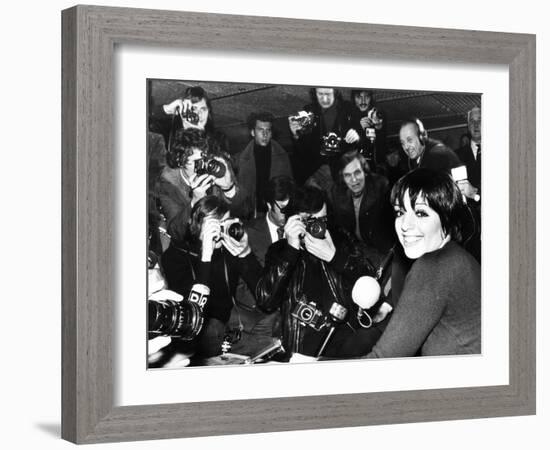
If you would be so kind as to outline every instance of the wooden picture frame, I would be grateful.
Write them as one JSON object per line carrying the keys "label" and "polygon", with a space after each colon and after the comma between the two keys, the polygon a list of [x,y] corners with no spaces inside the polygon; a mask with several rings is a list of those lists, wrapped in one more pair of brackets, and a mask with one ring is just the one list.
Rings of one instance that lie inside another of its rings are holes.
{"label": "wooden picture frame", "polygon": [[[62,11],[63,148],[62,165],[63,246],[62,251],[62,437],[76,443],[88,443],[249,433],[534,414],[535,410],[535,78],[535,39],[533,35],[365,24],[87,6],[78,6]],[[114,263],[112,258],[113,238],[113,116],[113,56],[115,44],[141,44],[198,49],[235,50],[298,55],[302,53],[330,58],[349,57],[388,58],[398,60],[508,65],[510,90],[509,121],[510,162],[509,185],[510,274],[509,283],[509,384],[497,386],[243,400],[114,407],[113,356]],[[321,38],[330,32],[331,40]]]}

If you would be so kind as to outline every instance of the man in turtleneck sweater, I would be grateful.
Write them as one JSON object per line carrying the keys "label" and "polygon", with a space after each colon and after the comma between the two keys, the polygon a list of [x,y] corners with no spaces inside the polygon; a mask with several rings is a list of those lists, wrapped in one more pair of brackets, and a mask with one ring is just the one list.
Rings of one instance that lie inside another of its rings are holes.
{"label": "man in turtleneck sweater", "polygon": [[252,138],[243,151],[238,154],[237,159],[239,171],[237,177],[240,188],[245,190],[247,199],[244,203],[243,211],[239,211],[239,216],[246,220],[263,215],[266,211],[266,205],[264,199],[265,190],[271,178],[283,175],[292,177],[291,165],[288,155],[278,142],[272,139],[272,126],[274,119],[273,115],[267,112],[251,113],[248,119],[248,125]]}

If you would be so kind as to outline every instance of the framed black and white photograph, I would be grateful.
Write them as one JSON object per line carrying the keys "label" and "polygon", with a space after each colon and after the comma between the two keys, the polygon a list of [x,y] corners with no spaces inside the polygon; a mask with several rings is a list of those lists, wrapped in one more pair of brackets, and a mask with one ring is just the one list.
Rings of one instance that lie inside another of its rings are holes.
{"label": "framed black and white photograph", "polygon": [[84,443],[313,429],[524,414],[534,414],[535,393],[534,296],[534,36],[501,33],[83,6],[63,11],[63,438]]}
{"label": "framed black and white photograph", "polygon": [[[481,354],[481,94],[349,87],[323,87],[148,79],[148,293],[148,368],[157,368],[378,357],[400,357]],[[414,261],[426,253],[435,259],[422,269],[423,258],[403,286]],[[382,337],[403,292],[403,298],[389,331]],[[435,256],[457,245],[450,256]],[[409,189],[410,202],[405,206],[403,195]],[[208,226],[209,242],[204,239],[204,226]]]}

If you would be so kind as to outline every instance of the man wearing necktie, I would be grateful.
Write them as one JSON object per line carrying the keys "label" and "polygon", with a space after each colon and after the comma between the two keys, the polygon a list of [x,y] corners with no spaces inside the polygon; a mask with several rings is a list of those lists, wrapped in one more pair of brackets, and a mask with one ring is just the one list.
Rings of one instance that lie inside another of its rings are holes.
{"label": "man wearing necktie", "polygon": [[[289,176],[281,175],[272,178],[267,184],[264,199],[267,210],[266,214],[251,220],[244,225],[248,236],[248,241],[252,252],[263,267],[266,254],[272,243],[284,238],[284,225],[286,219],[284,209],[288,204],[294,190],[294,180]],[[253,314],[258,316],[261,320],[254,324],[253,331],[260,334],[270,334],[272,329],[277,328],[279,323],[279,312],[273,313],[264,318],[261,312],[257,310],[255,297],[243,280],[238,284],[236,295],[237,305],[250,310],[249,314],[241,312],[247,316]]]}
{"label": "man wearing necktie", "polygon": [[479,202],[481,194],[481,109],[477,106],[468,111],[468,117],[467,115],[468,129],[471,138],[469,144],[456,150],[456,153],[464,165],[466,165],[469,184],[465,184],[461,182],[460,188],[463,194],[468,198]]}

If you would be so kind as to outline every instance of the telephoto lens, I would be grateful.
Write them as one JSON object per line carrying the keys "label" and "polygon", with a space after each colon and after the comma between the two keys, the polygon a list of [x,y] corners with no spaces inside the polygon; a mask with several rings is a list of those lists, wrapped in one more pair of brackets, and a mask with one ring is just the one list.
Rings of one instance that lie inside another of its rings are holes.
{"label": "telephoto lens", "polygon": [[149,338],[160,336],[166,336],[176,338],[187,341],[194,339],[199,333],[203,324],[203,316],[200,306],[196,303],[191,302],[187,300],[178,301],[170,300],[148,300],[148,322]]}

